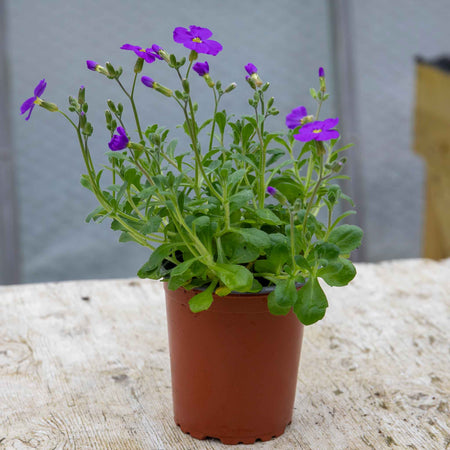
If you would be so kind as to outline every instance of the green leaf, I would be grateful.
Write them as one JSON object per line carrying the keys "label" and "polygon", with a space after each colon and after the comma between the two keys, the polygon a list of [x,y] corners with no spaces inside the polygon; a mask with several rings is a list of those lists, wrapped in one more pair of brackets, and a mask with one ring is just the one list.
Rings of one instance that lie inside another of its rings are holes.
{"label": "green leaf", "polygon": [[273,178],[271,181],[271,186],[275,188],[281,192],[288,200],[293,205],[297,199],[302,197],[303,193],[303,188],[289,177],[287,176],[283,176],[281,177]]}
{"label": "green leaf", "polygon": [[217,112],[215,116],[215,119],[221,134],[222,135],[224,134],[226,123],[226,114],[223,110],[222,112]]}
{"label": "green leaf", "polygon": [[263,209],[257,209],[255,212],[258,217],[259,218],[265,223],[271,225],[279,225],[283,223],[276,214],[271,211],[272,210],[265,208],[261,208]]}
{"label": "green leaf", "polygon": [[171,158],[173,158],[174,152],[177,145],[178,141],[177,139],[172,139],[174,140],[171,140],[167,147],[166,152]]}
{"label": "green leaf", "polygon": [[228,178],[228,186],[233,186],[237,183],[242,180],[247,171],[246,169],[241,169],[234,171]]}
{"label": "green leaf", "polygon": [[249,123],[248,123],[243,127],[242,132],[242,144],[244,148],[245,148],[248,141],[250,139],[254,132],[254,128],[253,124]]}
{"label": "green leaf", "polygon": [[183,262],[171,270],[170,274],[170,278],[168,284],[168,289],[175,290],[184,285],[194,276],[191,270],[190,270],[193,263],[200,259],[197,257]]}
{"label": "green leaf", "polygon": [[125,231],[123,231],[120,236],[119,238],[119,242],[123,243],[128,242],[135,242],[135,240],[129,232]]}
{"label": "green leaf", "polygon": [[273,164],[281,158],[285,153],[286,152],[282,149],[278,148],[273,148],[275,149],[271,149],[267,150],[267,154],[268,154],[272,155],[268,159],[266,163],[267,168],[268,167]]}
{"label": "green leaf", "polygon": [[291,306],[285,306],[283,307],[279,305],[276,301],[275,297],[274,292],[271,292],[268,296],[268,308],[270,313],[277,316],[281,315],[285,315],[289,313],[291,309]]}
{"label": "green leaf", "polygon": [[330,264],[323,268],[319,269],[318,276],[322,278],[329,286],[346,286],[354,278],[356,274],[356,270],[353,264],[348,259],[340,257],[337,262]]}
{"label": "green leaf", "polygon": [[255,262],[255,271],[261,273],[266,273],[279,274],[281,270],[284,265],[288,260],[290,256],[288,246],[284,243],[279,243],[272,246],[269,251],[266,259],[260,259]]}
{"label": "green leaf", "polygon": [[218,277],[227,287],[233,291],[242,292],[248,292],[252,288],[253,282],[253,276],[251,272],[243,266],[240,265],[216,263],[213,267],[214,272],[216,273]]}
{"label": "green leaf", "polygon": [[149,266],[154,268],[160,265],[164,259],[172,253],[173,245],[174,244],[163,244],[154,250],[150,257],[148,261]]}
{"label": "green leaf", "polygon": [[340,252],[340,248],[334,244],[333,244],[329,242],[318,242],[315,246],[315,251],[318,258],[319,259],[323,259],[327,261],[331,261],[336,260],[339,256]]}
{"label": "green leaf", "polygon": [[157,232],[158,231],[162,221],[161,217],[157,216],[151,216],[141,229],[141,233],[145,234],[145,235]]}
{"label": "green leaf", "polygon": [[270,247],[271,243],[269,235],[263,231],[253,228],[241,228],[234,231],[243,236],[246,242],[253,246],[257,248],[264,249]]}
{"label": "green leaf", "polygon": [[295,257],[295,261],[298,266],[302,269],[308,272],[311,272],[312,270],[312,269],[308,262],[303,255],[298,255],[296,256]]}
{"label": "green leaf", "polygon": [[235,194],[230,197],[230,212],[232,212],[236,210],[241,208],[249,203],[249,201],[253,198],[253,194],[251,190],[245,190]]}
{"label": "green leaf", "polygon": [[256,260],[260,256],[260,251],[255,247],[251,245],[246,242],[243,236],[237,233],[229,233],[222,237],[221,241],[224,253],[230,262],[236,264],[243,264],[251,262]]}
{"label": "green leaf", "polygon": [[294,311],[301,322],[305,325],[309,325],[314,323],[323,318],[328,304],[325,294],[319,284],[317,278],[309,278],[303,287],[298,290],[297,296],[297,300],[294,306]]}
{"label": "green leaf", "polygon": [[287,280],[282,280],[276,284],[274,291],[269,295],[273,296],[273,300],[281,307],[292,307],[296,303],[297,299],[297,291],[294,279],[289,279]]}
{"label": "green leaf", "polygon": [[213,296],[212,294],[214,290],[216,283],[211,283],[206,289],[193,297],[189,301],[189,305],[190,309],[193,313],[197,313],[208,309],[211,305],[213,301]]}
{"label": "green leaf", "polygon": [[358,226],[345,224],[347,225],[342,225],[332,230],[328,237],[328,241],[338,246],[342,254],[343,253],[349,253],[353,250],[360,246],[363,235],[363,231]]}
{"label": "green leaf", "polygon": [[85,220],[86,222],[87,223],[91,221],[92,220],[96,221],[98,218],[108,213],[107,212],[102,206],[99,206],[88,215]]}
{"label": "green leaf", "polygon": [[82,186],[90,190],[91,191],[93,191],[93,189],[91,185],[91,182],[88,176],[89,175],[83,174],[81,177],[80,182]]}

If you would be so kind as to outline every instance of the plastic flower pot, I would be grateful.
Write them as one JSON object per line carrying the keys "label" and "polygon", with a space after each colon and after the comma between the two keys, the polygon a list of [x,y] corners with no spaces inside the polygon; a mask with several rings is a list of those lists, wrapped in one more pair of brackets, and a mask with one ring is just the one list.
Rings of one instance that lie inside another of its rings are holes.
{"label": "plastic flower pot", "polygon": [[254,443],[257,439],[265,441],[282,434],[292,418],[303,332],[303,326],[292,311],[287,316],[275,316],[269,313],[267,306],[267,294],[232,294],[225,297],[214,296],[214,302],[208,310],[197,313],[190,312],[188,301],[196,293],[182,288],[175,291],[169,290],[165,284],[174,413],[175,421],[182,431],[197,439],[218,438],[225,444]]}

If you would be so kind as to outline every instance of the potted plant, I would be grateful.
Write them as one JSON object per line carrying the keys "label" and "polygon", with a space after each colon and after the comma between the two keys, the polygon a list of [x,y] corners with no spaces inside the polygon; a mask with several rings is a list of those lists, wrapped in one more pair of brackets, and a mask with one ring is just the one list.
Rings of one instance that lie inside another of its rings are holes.
{"label": "potted plant", "polygon": [[[199,55],[216,56],[223,48],[207,28],[192,26],[173,30],[173,39],[189,50],[188,56],[179,58],[157,45],[146,48],[125,43],[121,48],[135,53],[134,77],[130,90],[121,82],[122,68],[87,60],[87,68],[116,83],[127,99],[134,118],[133,124],[124,124],[123,104],[107,100],[106,126],[110,133],[108,164],[98,171],[92,161],[89,145],[94,126],[89,122],[85,86],[80,87],[77,97],[69,97],[68,114],[41,98],[46,87],[45,78],[36,87],[33,96],[24,102],[20,110],[28,120],[35,105],[62,114],[74,129],[86,167],[80,183],[96,196],[99,206],[87,216],[87,222],[111,219],[111,228],[120,232],[120,242],[133,241],[153,251],[138,273],[140,277],[165,281],[175,419],[183,430],[198,438],[215,437],[226,443],[252,443],[257,439],[266,440],[283,433],[292,416],[303,327],[323,318],[328,304],[318,278],[332,286],[345,286],[354,278],[356,271],[349,259],[350,252],[360,245],[363,233],[357,226],[339,224],[352,210],[335,217],[334,208],[342,200],[352,203],[336,182],[345,160],[340,153],[350,146],[339,146],[338,118],[318,119],[322,104],[328,97],[324,69],[319,68],[318,89],[309,92],[317,103],[317,111],[310,115],[303,106],[295,107],[286,117],[286,130],[273,132],[268,119],[278,114],[273,97],[267,98],[269,84],[262,81],[255,66],[250,63],[245,66],[247,86],[251,94],[248,114],[236,118],[220,108],[220,100],[236,88],[235,82],[225,87],[211,75],[208,61],[198,61]],[[180,109],[186,141],[181,144],[169,137],[169,130],[158,125],[142,126],[136,100],[149,102],[153,94],[150,89],[175,102]],[[201,76],[213,97],[213,116],[202,123],[197,122],[198,105],[194,102],[189,79]],[[178,90],[170,89],[140,72],[156,61],[175,71],[181,84]],[[321,208],[326,209],[326,219],[323,223],[316,217]]]}

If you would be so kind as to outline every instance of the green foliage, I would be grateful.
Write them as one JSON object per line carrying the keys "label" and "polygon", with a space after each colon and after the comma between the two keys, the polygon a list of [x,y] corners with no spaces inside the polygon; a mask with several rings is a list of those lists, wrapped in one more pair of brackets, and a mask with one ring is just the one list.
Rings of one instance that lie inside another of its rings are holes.
{"label": "green foliage", "polygon": [[[231,292],[259,292],[264,285],[272,288],[267,306],[273,315],[286,315],[292,310],[305,325],[322,319],[328,304],[318,281],[321,277],[329,286],[345,286],[355,277],[356,270],[347,257],[361,244],[362,230],[352,225],[342,225],[341,221],[354,212],[350,210],[335,216],[335,210],[342,201],[353,206],[352,201],[342,190],[337,181],[345,177],[339,173],[346,160],[340,154],[350,146],[339,146],[339,140],[299,143],[293,138],[301,126],[283,133],[269,130],[269,118],[278,114],[273,97],[265,98],[270,85],[249,80],[250,97],[248,114],[237,117],[219,108],[223,96],[234,90],[235,83],[223,89],[220,81],[206,80],[205,87],[213,92],[212,116],[200,123],[197,118],[203,110],[194,100],[195,83],[189,83],[195,54],[178,59],[174,54],[164,56],[160,63],[175,71],[181,84],[172,91],[156,82],[151,90],[140,90],[136,82],[143,65],[134,65],[135,77],[130,89],[122,79],[122,69],[109,64],[96,70],[110,82],[117,83],[130,106],[107,100],[106,127],[111,137],[116,134],[118,125],[126,130],[130,142],[122,151],[106,151],[107,163],[99,170],[95,169],[88,144],[94,129],[88,118],[88,105],[84,88],[69,99],[69,110],[76,118],[71,123],[75,130],[87,171],[81,178],[81,184],[95,195],[100,204],[86,218],[86,222],[110,219],[112,229],[120,232],[119,242],[136,242],[152,251],[149,259],[138,271],[139,277],[167,280],[169,289],[200,289],[189,302],[192,312],[204,311],[212,305],[214,293],[223,297]],[[181,111],[179,129],[186,139],[174,139],[167,128],[154,123],[143,129],[139,118],[137,102],[154,101],[154,117],[158,114],[157,100],[150,97],[173,96]],[[318,90],[312,88],[310,94],[317,103],[319,112],[328,95],[323,79]],[[328,214],[326,223],[316,219],[323,206]],[[267,194],[267,186],[274,188],[273,197]],[[135,117],[131,124],[124,124],[126,117]],[[301,120],[312,121],[312,115]],[[306,283],[299,290],[298,283]]]}
{"label": "green foliage", "polygon": [[294,306],[294,312],[302,323],[306,325],[311,325],[324,317],[326,309],[328,305],[327,299],[316,278],[311,277],[298,292],[296,302]]}

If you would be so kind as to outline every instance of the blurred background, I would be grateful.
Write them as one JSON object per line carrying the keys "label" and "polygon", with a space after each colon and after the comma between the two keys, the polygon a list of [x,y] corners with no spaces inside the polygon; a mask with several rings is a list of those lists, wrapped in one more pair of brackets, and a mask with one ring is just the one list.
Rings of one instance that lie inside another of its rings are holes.
{"label": "blurred background", "polygon": [[[79,184],[80,175],[85,172],[73,130],[59,117],[37,107],[28,123],[18,114],[21,103],[30,96],[38,81],[45,77],[48,86],[43,98],[65,108],[68,95],[76,95],[80,85],[86,85],[91,119],[95,129],[90,147],[100,165],[110,137],[103,124],[106,98],[126,102],[116,85],[85,67],[86,58],[102,63],[107,60],[132,71],[135,54],[118,49],[124,42],[148,47],[155,42],[169,51],[187,55],[182,45],[173,43],[172,32],[176,26],[198,25],[210,28],[224,49],[218,56],[209,58],[212,78],[225,84],[235,81],[239,87],[225,98],[222,106],[237,114],[248,113],[247,99],[251,94],[244,80],[244,65],[251,61],[257,66],[264,81],[269,81],[280,113],[271,123],[274,130],[284,126],[285,115],[300,104],[313,108],[308,88],[318,86],[317,68],[325,67],[328,89],[332,95],[321,117],[340,117],[343,140],[357,145],[347,153],[350,160],[347,170],[353,180],[344,187],[356,202],[358,213],[353,220],[365,230],[364,242],[356,257],[360,262],[419,257],[424,254],[426,203],[426,142],[414,153],[417,100],[417,54],[429,59],[450,52],[450,5],[448,0],[380,0],[376,2],[349,0],[289,0],[229,1],[134,0],[60,1],[0,0],[0,284],[8,283],[133,276],[150,255],[135,243],[118,244],[118,233],[109,230],[109,224],[85,224],[84,219],[97,205],[94,196]],[[138,106],[142,121],[171,127],[182,121],[175,103],[140,86],[141,93]],[[168,86],[176,84],[164,63],[144,66],[144,73]],[[199,93],[200,113],[206,117],[212,110],[210,94],[199,77],[191,88]],[[425,104],[421,110],[437,114],[432,105],[426,106],[428,95],[422,95]],[[438,147],[449,154],[443,136]],[[448,130],[450,113],[440,125]],[[445,180],[449,170],[438,161]],[[434,140],[432,130],[426,141]]]}

